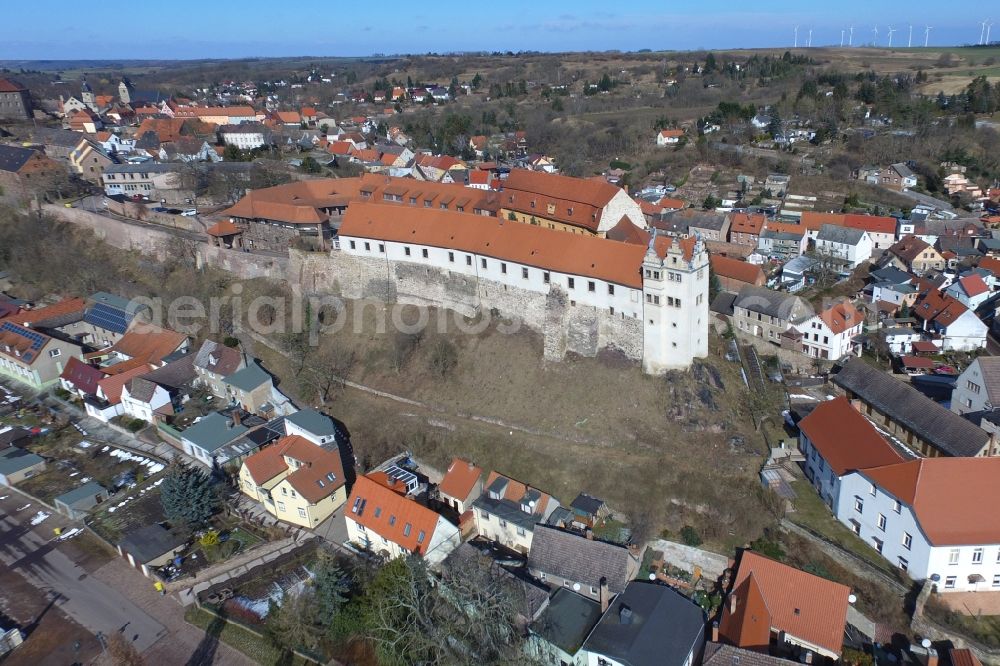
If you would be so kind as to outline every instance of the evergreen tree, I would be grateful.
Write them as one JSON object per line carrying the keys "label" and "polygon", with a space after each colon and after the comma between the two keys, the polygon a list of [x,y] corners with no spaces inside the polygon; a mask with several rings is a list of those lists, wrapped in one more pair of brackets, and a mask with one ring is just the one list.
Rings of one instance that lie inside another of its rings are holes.
{"label": "evergreen tree", "polygon": [[209,475],[201,469],[180,462],[171,465],[161,485],[161,502],[166,516],[169,520],[180,523],[190,529],[196,528],[206,523],[216,510],[217,501]]}
{"label": "evergreen tree", "polygon": [[320,558],[313,582],[313,605],[315,613],[315,622],[322,626],[328,626],[348,601],[347,594],[351,589],[350,582],[346,574],[336,562],[331,555],[325,554]]}

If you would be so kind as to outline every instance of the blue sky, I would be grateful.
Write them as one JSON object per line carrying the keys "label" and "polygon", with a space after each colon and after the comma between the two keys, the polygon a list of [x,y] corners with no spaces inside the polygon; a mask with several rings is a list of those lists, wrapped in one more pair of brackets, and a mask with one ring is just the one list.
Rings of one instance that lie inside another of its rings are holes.
{"label": "blue sky", "polygon": [[[218,1],[192,0],[144,0],[122,4],[89,5],[85,15],[78,0],[35,0],[31,2],[5,2],[1,22],[0,59],[153,58],[210,58],[307,55],[328,56],[466,50],[595,50],[682,49],[792,46],[794,26],[799,25],[799,45],[805,46],[811,28],[813,45],[839,45],[842,30],[854,24],[854,43],[872,43],[875,24],[879,27],[879,45],[886,46],[888,25],[896,26],[893,45],[906,45],[909,25],[913,23],[913,45],[923,44],[924,25],[932,25],[931,45],[952,45],[978,42],[986,5],[985,0],[910,0],[905,3],[886,0],[839,0],[832,2],[777,0],[736,1],[636,0],[626,3],[591,0],[512,0],[493,2],[405,1],[304,3],[267,0]],[[1000,24],[990,38],[1000,41]]]}

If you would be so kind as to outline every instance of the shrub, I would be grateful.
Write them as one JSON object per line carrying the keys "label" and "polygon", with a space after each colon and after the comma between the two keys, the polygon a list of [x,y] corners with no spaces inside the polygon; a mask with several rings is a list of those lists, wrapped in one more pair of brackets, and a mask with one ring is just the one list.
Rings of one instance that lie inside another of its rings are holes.
{"label": "shrub", "polygon": [[213,530],[208,530],[199,540],[200,544],[205,547],[216,546],[219,542],[219,535],[217,531]]}
{"label": "shrub", "polygon": [[682,542],[687,546],[696,547],[702,544],[702,540],[699,534],[695,528],[689,525],[685,525],[680,531],[680,537]]}
{"label": "shrub", "polygon": [[430,358],[430,365],[433,372],[441,377],[447,376],[454,368],[457,365],[458,357],[454,344],[443,338],[438,340],[433,349]]}
{"label": "shrub", "polygon": [[127,430],[134,433],[139,431],[146,427],[147,423],[145,420],[136,418],[128,421],[125,426]]}

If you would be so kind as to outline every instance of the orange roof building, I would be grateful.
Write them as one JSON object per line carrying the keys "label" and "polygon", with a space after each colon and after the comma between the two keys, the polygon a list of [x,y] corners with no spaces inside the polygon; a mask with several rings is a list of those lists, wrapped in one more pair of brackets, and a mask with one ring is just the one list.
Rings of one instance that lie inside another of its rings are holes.
{"label": "orange roof building", "polygon": [[442,500],[457,511],[461,516],[482,491],[482,480],[483,470],[471,462],[460,458],[454,458],[450,464],[447,471],[438,488]]}
{"label": "orange roof building", "polygon": [[239,478],[241,491],[263,505],[267,511],[280,520],[313,529],[328,518],[346,502],[346,479],[339,450],[320,446],[298,435],[290,435],[244,459]]}
{"label": "orange roof building", "polygon": [[798,325],[799,332],[803,333],[803,353],[814,358],[820,358],[830,360],[838,360],[859,350],[860,346],[857,338],[863,331],[865,317],[859,309],[847,300],[841,300],[826,307],[810,319]]}
{"label": "orange roof building", "polygon": [[[775,656],[789,656],[797,652],[810,651],[832,659],[838,659],[841,653],[851,590],[845,586],[794,568],[748,550],[742,553],[729,595],[723,604],[719,633],[722,640],[738,647],[761,652],[775,651]],[[772,641],[777,643],[771,648]]]}
{"label": "orange roof building", "polygon": [[724,256],[714,254],[710,257],[712,270],[718,278],[724,290],[737,293],[744,287],[749,285],[761,287],[765,285],[766,279],[760,266]]}
{"label": "orange roof building", "polygon": [[460,544],[459,529],[443,517],[415,500],[369,476],[358,477],[344,511],[350,541],[365,550],[390,558],[414,554],[422,557],[432,564],[438,564]]}

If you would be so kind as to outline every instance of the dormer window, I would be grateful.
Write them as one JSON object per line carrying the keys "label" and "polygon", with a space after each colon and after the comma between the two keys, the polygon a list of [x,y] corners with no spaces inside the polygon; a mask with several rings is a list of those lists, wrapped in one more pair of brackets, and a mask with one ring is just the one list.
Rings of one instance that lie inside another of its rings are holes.
{"label": "dormer window", "polygon": [[489,492],[489,497],[494,500],[498,500],[501,498],[500,497],[499,493],[492,491]]}

